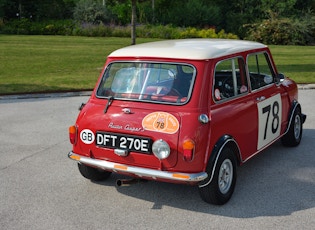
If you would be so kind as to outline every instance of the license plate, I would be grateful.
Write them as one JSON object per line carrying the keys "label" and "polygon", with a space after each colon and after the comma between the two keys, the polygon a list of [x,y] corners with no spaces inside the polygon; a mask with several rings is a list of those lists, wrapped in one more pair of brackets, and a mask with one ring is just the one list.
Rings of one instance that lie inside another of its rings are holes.
{"label": "license plate", "polygon": [[96,132],[96,145],[102,147],[120,149],[136,152],[139,152],[149,154],[151,153],[151,149],[152,141],[150,138],[147,138],[130,135],[122,135],[114,133]]}

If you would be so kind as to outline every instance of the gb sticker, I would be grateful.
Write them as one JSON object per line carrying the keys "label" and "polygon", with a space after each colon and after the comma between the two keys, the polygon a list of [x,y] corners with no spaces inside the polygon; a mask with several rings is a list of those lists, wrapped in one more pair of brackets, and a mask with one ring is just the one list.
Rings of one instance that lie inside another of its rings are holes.
{"label": "gb sticker", "polygon": [[94,134],[91,130],[87,129],[85,129],[81,131],[80,134],[80,138],[83,143],[87,144],[91,144],[93,143],[95,139],[95,135]]}
{"label": "gb sticker", "polygon": [[258,103],[257,107],[258,111],[258,124],[259,122],[258,131],[258,139],[257,150],[261,149],[263,147],[271,142],[275,139],[280,135],[282,112],[282,105],[280,93],[276,95],[271,97],[259,103]]}

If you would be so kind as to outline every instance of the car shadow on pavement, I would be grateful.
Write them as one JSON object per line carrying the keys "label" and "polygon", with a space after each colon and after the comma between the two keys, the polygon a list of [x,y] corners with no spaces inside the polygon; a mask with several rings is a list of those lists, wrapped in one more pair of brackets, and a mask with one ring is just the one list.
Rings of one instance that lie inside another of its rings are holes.
{"label": "car shadow on pavement", "polygon": [[[314,155],[315,143],[315,130],[311,129],[304,129],[303,138],[301,143],[298,147],[292,148],[284,147],[279,141],[240,167],[238,169],[238,176],[235,191],[230,201],[226,204],[222,206],[217,206],[205,203],[200,198],[197,186],[179,185],[153,181],[135,184],[128,186],[116,187],[117,191],[123,195],[151,202],[153,203],[151,209],[163,209],[163,206],[169,206],[177,208],[216,215],[239,218],[250,218],[262,216],[282,216],[289,215],[297,211],[313,208],[315,207],[314,193],[315,189],[315,159]],[[128,178],[117,174],[113,174],[109,180],[98,184],[106,186],[115,186],[115,179]]]}

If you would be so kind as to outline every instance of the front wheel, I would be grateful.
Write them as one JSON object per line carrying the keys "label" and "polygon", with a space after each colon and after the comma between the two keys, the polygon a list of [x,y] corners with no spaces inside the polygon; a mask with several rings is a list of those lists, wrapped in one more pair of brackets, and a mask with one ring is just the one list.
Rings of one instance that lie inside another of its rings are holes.
{"label": "front wheel", "polygon": [[78,163],[78,167],[80,172],[82,176],[93,181],[102,181],[107,179],[111,174],[111,172],[106,171],[94,168],[80,163]]}
{"label": "front wheel", "polygon": [[199,185],[199,192],[201,197],[205,202],[217,205],[222,205],[229,201],[234,191],[237,176],[236,173],[236,162],[234,152],[230,148],[226,147],[222,151],[214,167],[215,168],[212,180],[211,179],[212,171],[212,167],[208,166],[207,171],[208,175],[209,175],[204,184]]}
{"label": "front wheel", "polygon": [[285,146],[294,147],[300,144],[301,139],[302,137],[303,123],[301,111],[299,107],[295,110],[295,111],[293,115],[293,119],[291,123],[288,131],[281,139],[283,145]]}

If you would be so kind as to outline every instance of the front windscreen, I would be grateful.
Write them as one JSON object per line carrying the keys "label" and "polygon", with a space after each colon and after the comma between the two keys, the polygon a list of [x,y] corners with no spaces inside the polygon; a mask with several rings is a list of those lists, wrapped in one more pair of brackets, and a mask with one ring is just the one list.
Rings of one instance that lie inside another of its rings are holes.
{"label": "front windscreen", "polygon": [[116,99],[129,100],[137,100],[159,103],[163,103],[184,104],[189,98],[195,74],[195,70],[191,65],[162,63],[122,62],[115,62],[108,65],[105,71],[100,84],[97,90],[97,97],[102,98],[112,97]]}

